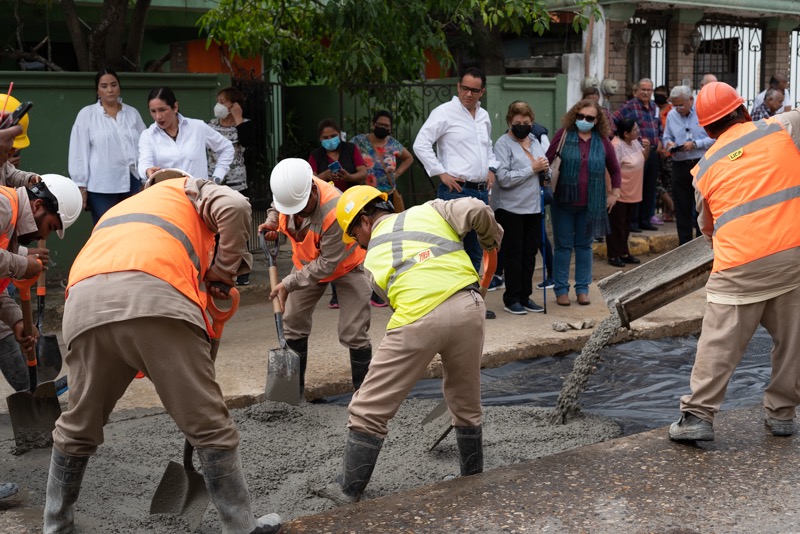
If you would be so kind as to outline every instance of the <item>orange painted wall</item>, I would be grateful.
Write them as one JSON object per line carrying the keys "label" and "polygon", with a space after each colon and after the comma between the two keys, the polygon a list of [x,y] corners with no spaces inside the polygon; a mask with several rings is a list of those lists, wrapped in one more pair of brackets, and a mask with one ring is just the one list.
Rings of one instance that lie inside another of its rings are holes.
{"label": "orange painted wall", "polygon": [[[206,49],[206,40],[194,40],[186,43],[187,53],[187,68],[190,73],[230,73],[235,77],[243,77],[260,76],[262,72],[262,65],[260,57],[250,58],[233,57],[225,46],[221,48],[217,43],[213,43]],[[230,62],[233,72],[229,67],[227,62]]]}

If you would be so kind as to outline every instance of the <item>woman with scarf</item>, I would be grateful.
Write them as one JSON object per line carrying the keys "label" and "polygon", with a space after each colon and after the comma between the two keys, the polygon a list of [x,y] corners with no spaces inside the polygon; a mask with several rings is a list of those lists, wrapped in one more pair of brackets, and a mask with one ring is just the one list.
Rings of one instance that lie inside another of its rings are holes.
{"label": "woman with scarf", "polygon": [[[591,304],[588,293],[592,277],[592,243],[595,237],[605,236],[610,231],[608,212],[619,198],[621,182],[620,170],[613,145],[608,139],[612,128],[599,105],[591,100],[581,100],[569,110],[562,120],[563,127],[557,131],[547,151],[547,157],[551,165],[557,156],[561,158],[560,171],[551,211],[555,247],[554,256],[554,273],[556,301],[558,305],[569,306],[569,267],[573,250],[575,254],[575,291],[578,304],[585,305]],[[606,171],[611,176],[611,195],[606,195]]]}

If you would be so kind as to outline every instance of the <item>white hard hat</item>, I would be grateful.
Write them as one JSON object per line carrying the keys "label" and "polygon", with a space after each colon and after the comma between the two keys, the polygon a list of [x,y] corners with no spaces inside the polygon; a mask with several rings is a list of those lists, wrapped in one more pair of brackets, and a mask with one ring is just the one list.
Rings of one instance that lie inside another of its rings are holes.
{"label": "white hard hat", "polygon": [[281,161],[273,168],[270,179],[270,185],[276,209],[282,214],[291,215],[301,211],[307,203],[310,195],[313,173],[310,165],[307,161],[297,158],[288,158]]}
{"label": "white hard hat", "polygon": [[145,187],[146,188],[166,180],[180,178],[193,178],[187,172],[176,168],[166,168],[154,172],[146,182]]}
{"label": "white hard hat", "polygon": [[[57,230],[57,235],[63,239],[64,231],[77,220],[83,208],[83,202],[81,193],[79,188],[75,182],[68,178],[57,174],[46,174],[41,176],[42,181],[46,187],[46,189],[55,199],[57,203],[57,211],[62,223],[62,229]],[[40,184],[36,184],[30,189],[39,196],[48,196],[45,194],[43,195],[36,191],[37,189],[41,190]]]}

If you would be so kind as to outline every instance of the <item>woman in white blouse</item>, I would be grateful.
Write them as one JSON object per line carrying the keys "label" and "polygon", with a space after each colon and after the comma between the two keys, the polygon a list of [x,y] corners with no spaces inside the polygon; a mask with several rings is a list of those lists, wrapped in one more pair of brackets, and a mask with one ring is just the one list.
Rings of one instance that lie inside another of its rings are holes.
{"label": "woman in white blouse", "polygon": [[145,125],[138,111],[129,105],[123,104],[120,97],[121,89],[119,78],[113,70],[103,69],[96,74],[95,81],[97,102],[81,109],[72,128],[69,149],[69,174],[79,187],[83,196],[84,210],[90,210],[95,223],[111,207],[141,190],[141,181],[136,169],[138,154],[138,142],[141,132],[145,130]]}
{"label": "woman in white blouse", "polygon": [[141,134],[139,141],[139,153],[138,168],[140,175],[147,179],[156,171],[162,168],[178,168],[197,178],[208,178],[206,147],[215,153],[216,164],[212,174],[213,180],[218,183],[222,182],[234,157],[234,149],[232,143],[201,120],[187,118],[178,113],[179,106],[173,91],[168,87],[156,87],[148,95],[148,105],[150,113],[155,122]]}

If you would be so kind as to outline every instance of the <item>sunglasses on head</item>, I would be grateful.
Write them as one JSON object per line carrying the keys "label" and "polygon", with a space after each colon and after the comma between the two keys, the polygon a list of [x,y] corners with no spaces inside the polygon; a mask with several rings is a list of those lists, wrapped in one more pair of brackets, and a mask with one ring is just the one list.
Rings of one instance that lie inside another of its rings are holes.
{"label": "sunglasses on head", "polygon": [[577,113],[576,115],[576,119],[579,120],[585,120],[590,123],[595,121],[597,117],[592,115],[585,115],[581,113]]}

